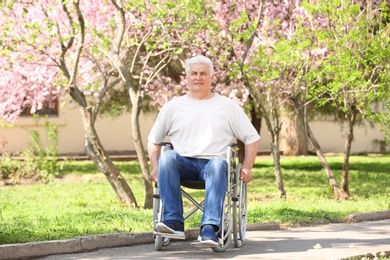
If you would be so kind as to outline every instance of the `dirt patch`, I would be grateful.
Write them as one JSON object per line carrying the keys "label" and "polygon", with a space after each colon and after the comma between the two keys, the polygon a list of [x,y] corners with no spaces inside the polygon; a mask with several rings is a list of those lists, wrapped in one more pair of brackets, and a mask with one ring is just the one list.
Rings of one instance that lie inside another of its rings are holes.
{"label": "dirt patch", "polygon": [[66,174],[67,175],[58,176],[52,179],[46,180],[35,178],[20,178],[12,176],[10,176],[7,178],[0,179],[0,187],[16,186],[21,185],[25,186],[29,185],[33,185],[39,183],[48,183],[52,182],[64,184],[73,183],[77,183],[90,182],[102,180],[104,179],[104,176],[97,174],[82,175]]}
{"label": "dirt patch", "polygon": [[25,178],[14,177],[12,176],[7,176],[9,177],[0,179],[0,187],[14,186],[21,185],[31,185],[35,184],[40,181],[34,178],[29,179]]}
{"label": "dirt patch", "polygon": [[102,180],[104,178],[103,176],[98,174],[81,175],[65,174],[67,175],[63,175],[56,178],[55,181],[56,182],[64,184],[71,183],[77,183],[90,182]]}

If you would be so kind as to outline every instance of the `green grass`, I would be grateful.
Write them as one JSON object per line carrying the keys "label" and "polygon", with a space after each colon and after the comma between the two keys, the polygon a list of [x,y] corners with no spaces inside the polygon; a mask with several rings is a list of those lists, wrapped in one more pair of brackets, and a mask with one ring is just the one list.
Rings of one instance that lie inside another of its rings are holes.
{"label": "green grass", "polygon": [[[117,166],[128,181],[137,199],[140,209],[127,209],[119,203],[115,193],[102,173],[98,171],[92,162],[67,162],[62,165],[61,175],[47,184],[38,184],[0,187],[0,244],[6,244],[70,238],[87,235],[123,232],[147,232],[152,230],[152,209],[142,210],[144,199],[144,188],[139,166],[136,162],[116,162]],[[283,171],[284,186],[287,192],[287,200],[282,200],[278,198],[273,167],[271,158],[260,157],[257,161],[253,171],[254,179],[248,187],[249,208],[248,223],[278,222],[288,225],[296,225],[302,223],[346,221],[349,214],[386,210],[390,210],[390,156],[351,156],[350,179],[349,179],[351,198],[346,201],[334,200],[325,175],[317,157],[308,156],[306,157],[283,157],[281,162]],[[327,158],[339,184],[340,184],[342,157],[335,156]],[[198,227],[200,219],[200,213],[186,221],[186,228]],[[203,192],[192,190],[191,194],[198,198],[203,196]],[[190,204],[184,199],[186,209]]]}

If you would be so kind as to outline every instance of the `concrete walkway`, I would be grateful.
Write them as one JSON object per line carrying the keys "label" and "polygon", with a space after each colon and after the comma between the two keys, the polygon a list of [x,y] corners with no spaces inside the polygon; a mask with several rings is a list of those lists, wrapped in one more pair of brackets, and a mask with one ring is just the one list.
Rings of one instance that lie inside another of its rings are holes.
{"label": "concrete walkway", "polygon": [[312,259],[343,259],[354,256],[360,256],[370,254],[374,255],[379,252],[384,252],[390,256],[390,220],[344,224],[331,224],[327,225],[279,230],[253,231],[247,232],[245,243],[242,248],[234,248],[233,246],[222,253],[216,253],[208,248],[196,248],[191,245],[191,241],[177,242],[172,242],[161,251],[154,251],[154,245],[151,244],[107,249],[101,249],[93,252],[77,254],[56,255],[40,258],[45,260],[62,259],[95,260],[118,259],[162,259],[166,260],[175,259],[267,259],[293,260]]}
{"label": "concrete walkway", "polygon": [[[281,228],[278,223],[258,224],[248,225],[248,229],[243,247],[239,248],[232,246],[222,253],[216,253],[208,248],[196,248],[190,244],[198,236],[198,229],[188,230],[186,235],[188,239],[184,241],[174,241],[157,253],[154,249],[152,233],[122,233],[118,234],[82,237],[66,240],[7,245],[0,246],[0,259],[84,259],[98,260],[115,259],[228,259],[343,259],[355,256],[374,256],[380,253],[390,258],[390,211],[349,216],[352,221],[364,221],[362,222],[333,224],[294,228]],[[375,217],[380,217],[384,220],[366,221]]]}

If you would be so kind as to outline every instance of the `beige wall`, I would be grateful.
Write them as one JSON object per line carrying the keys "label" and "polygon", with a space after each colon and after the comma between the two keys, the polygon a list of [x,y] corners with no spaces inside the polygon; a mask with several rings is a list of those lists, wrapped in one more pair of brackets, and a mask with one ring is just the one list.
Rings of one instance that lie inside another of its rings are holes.
{"label": "beige wall", "polygon": [[[342,125],[331,122],[325,122],[315,121],[309,123],[314,133],[324,152],[343,152],[345,143],[346,124]],[[383,142],[385,136],[379,131],[381,130],[377,127],[374,128],[370,126],[359,126],[354,128],[354,139],[352,144],[351,153],[380,152],[380,142]],[[387,145],[387,147],[387,153],[389,150]]]}
{"label": "beige wall", "polygon": [[[60,116],[57,118],[50,118],[49,121],[59,125],[59,150],[61,154],[78,153],[84,154],[84,142],[85,144],[83,125],[80,111],[72,103],[67,102],[65,107],[60,107]],[[127,114],[115,119],[107,119],[97,118],[96,128],[101,140],[107,151],[135,151],[131,131],[130,116],[131,115]],[[44,118],[37,125],[35,120],[31,118],[20,118],[13,128],[0,127],[0,142],[6,143],[0,149],[1,153],[5,151],[10,153],[19,152],[25,150],[31,142],[28,131],[37,128],[42,138],[42,144],[46,144],[45,136]],[[143,140],[146,140],[149,129],[151,128],[156,115],[148,115],[150,116],[141,115],[140,120],[142,126]]]}
{"label": "beige wall", "polygon": [[[66,106],[60,108],[60,116],[57,118],[51,118],[50,121],[59,125],[59,150],[61,154],[78,153],[84,154],[84,132],[80,112],[76,107],[68,102]],[[127,114],[115,119],[105,119],[99,118],[96,124],[96,127],[101,140],[107,151],[135,151],[131,132],[130,115]],[[0,127],[0,140],[4,145],[0,147],[0,151],[15,152],[24,151],[31,141],[28,132],[29,129],[36,128],[33,118],[21,118],[13,128]],[[338,153],[343,152],[344,146],[344,135],[345,129],[341,126],[331,122],[323,122],[315,121],[310,123],[311,127],[321,146],[324,152],[333,152]],[[383,134],[376,128],[365,127],[363,126],[355,129],[355,139],[352,146],[352,153],[371,152],[380,152],[380,145],[379,141],[383,140]],[[142,136],[145,146],[148,132],[152,126],[156,116],[155,114],[149,114],[140,116]],[[269,138],[266,127],[263,127],[261,131],[261,139],[259,151],[269,151]],[[43,140],[45,136],[44,121],[42,121],[37,125]]]}
{"label": "beige wall", "polygon": [[[341,153],[344,151],[345,137],[345,126],[331,122],[317,121],[310,122],[310,126],[318,142],[319,142],[324,153]],[[364,126],[359,126],[354,129],[355,133],[354,132],[355,137],[352,145],[351,152],[355,154],[360,153],[377,153],[381,151],[380,146],[380,141],[383,141],[384,136],[377,127],[373,128]],[[266,128],[264,126],[261,130],[261,137],[262,137],[259,151],[270,151],[269,144],[270,139]],[[390,151],[388,146],[385,146],[386,152]]]}

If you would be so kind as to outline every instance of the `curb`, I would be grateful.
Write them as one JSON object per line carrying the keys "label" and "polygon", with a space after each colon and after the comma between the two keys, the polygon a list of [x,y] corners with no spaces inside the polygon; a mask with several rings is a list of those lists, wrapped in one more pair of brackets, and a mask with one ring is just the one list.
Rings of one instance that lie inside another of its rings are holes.
{"label": "curb", "polygon": [[[150,244],[154,243],[153,232],[142,232],[140,233],[121,233],[101,235],[85,236],[78,237],[71,239],[34,242],[15,244],[0,245],[0,260],[26,259],[51,255],[78,253],[92,251],[103,248],[123,247],[144,244]],[[247,231],[276,230],[280,229],[279,223],[263,223],[259,224],[247,224]],[[197,228],[185,230],[186,236],[186,240],[196,240],[199,235],[199,229]]]}
{"label": "curb", "polygon": [[102,235],[98,235],[77,237],[73,239],[57,240],[16,244],[0,245],[0,260],[23,259],[52,255],[93,251],[102,248],[106,248],[126,246],[151,243],[153,242],[153,235],[150,231],[149,233],[122,233]]}
{"label": "curb", "polygon": [[354,222],[368,221],[377,220],[390,219],[390,210],[387,210],[383,211],[373,212],[357,214],[352,214],[348,216],[348,220]]}

